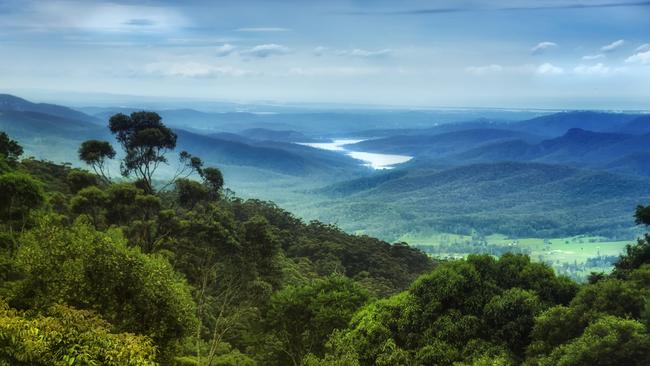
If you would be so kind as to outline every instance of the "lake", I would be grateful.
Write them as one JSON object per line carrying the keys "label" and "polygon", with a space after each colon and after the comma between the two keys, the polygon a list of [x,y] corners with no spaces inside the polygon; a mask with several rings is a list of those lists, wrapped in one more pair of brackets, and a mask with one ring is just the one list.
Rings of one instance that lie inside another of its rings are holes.
{"label": "lake", "polygon": [[298,143],[298,144],[326,150],[341,152],[357,160],[362,161],[362,164],[373,169],[392,169],[396,165],[407,162],[413,158],[411,156],[375,153],[352,151],[346,148],[345,145],[354,144],[365,140],[351,139],[335,139],[330,142],[320,143]]}

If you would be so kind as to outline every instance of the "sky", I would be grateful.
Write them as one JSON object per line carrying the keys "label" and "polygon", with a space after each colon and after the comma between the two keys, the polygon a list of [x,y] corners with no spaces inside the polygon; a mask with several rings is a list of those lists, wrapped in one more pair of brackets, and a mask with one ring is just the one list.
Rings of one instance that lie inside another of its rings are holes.
{"label": "sky", "polygon": [[66,93],[77,93],[81,105],[85,97],[96,93],[246,102],[367,104],[381,106],[612,109],[650,109],[650,1],[618,0],[505,0],[495,1],[461,0],[446,1],[330,0],[106,1],[95,0],[63,1],[0,0],[0,92],[13,92],[51,100]]}

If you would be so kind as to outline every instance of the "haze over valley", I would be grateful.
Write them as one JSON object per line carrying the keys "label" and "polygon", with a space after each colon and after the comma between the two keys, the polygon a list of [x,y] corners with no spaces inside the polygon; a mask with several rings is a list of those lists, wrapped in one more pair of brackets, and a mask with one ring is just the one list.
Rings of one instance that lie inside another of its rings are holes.
{"label": "haze over valley", "polygon": [[[232,111],[210,112],[188,109],[157,109],[159,113],[178,135],[180,147],[223,169],[228,188],[241,195],[271,200],[307,219],[317,219],[336,224],[351,232],[360,232],[393,241],[406,236],[442,233],[469,235],[473,233],[545,238],[585,235],[617,240],[631,239],[636,235],[628,215],[640,199],[650,198],[649,138],[648,115],[643,112],[488,110],[485,117],[474,118],[481,110],[319,110],[297,107],[289,112],[253,113]],[[111,139],[109,132],[102,125],[109,115],[139,109],[135,107],[75,107],[34,103],[12,95],[1,95],[0,127],[23,143],[29,155],[80,166],[75,148],[86,138]],[[383,128],[391,121],[399,121],[400,128]],[[112,166],[115,175],[120,167]]]}

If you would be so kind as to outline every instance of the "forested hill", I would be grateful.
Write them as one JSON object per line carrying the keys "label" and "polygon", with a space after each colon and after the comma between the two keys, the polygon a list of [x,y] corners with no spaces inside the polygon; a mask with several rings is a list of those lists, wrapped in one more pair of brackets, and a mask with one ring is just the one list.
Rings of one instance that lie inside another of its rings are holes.
{"label": "forested hill", "polygon": [[[403,244],[390,244],[373,238],[347,234],[335,227],[317,222],[305,223],[271,203],[234,197],[224,189],[221,172],[185,150],[179,154],[179,173],[167,185],[156,182],[155,170],[175,148],[178,136],[152,112],[113,115],[108,126],[123,150],[121,180],[109,174],[106,163],[117,154],[107,141],[88,140],[79,147],[79,156],[93,172],[23,157],[21,145],[0,132],[0,365],[147,365],[206,366],[304,365],[308,366],[441,365],[647,365],[650,361],[650,306],[650,235],[629,248],[610,275],[593,273],[588,284],[578,284],[523,255],[507,254],[498,259],[485,255],[471,255],[467,259],[434,263],[424,254]],[[650,208],[640,206],[635,213],[639,224],[650,224]],[[391,184],[371,181],[367,186]]]}
{"label": "forested hill", "polygon": [[[20,159],[21,146],[3,133],[0,137],[0,231],[0,364],[51,365],[74,359],[114,365],[137,364],[193,364],[187,359],[212,360],[212,364],[253,364],[255,358],[262,364],[286,364],[285,352],[294,341],[274,333],[279,324],[291,319],[273,312],[289,310],[297,295],[317,318],[321,333],[310,335],[311,342],[321,342],[333,327],[342,327],[353,310],[373,298],[384,297],[404,290],[417,276],[433,268],[433,262],[424,254],[403,244],[393,245],[370,237],[350,235],[333,226],[315,222],[305,223],[269,202],[225,196],[222,191],[223,179],[216,168],[201,168],[202,182],[178,178],[168,190],[154,192],[142,182],[111,182],[106,177],[63,165],[32,159]],[[38,330],[39,334],[24,333],[24,329]]]}
{"label": "forested hill", "polygon": [[504,233],[512,236],[541,235],[576,235],[587,231],[614,236],[620,232],[625,233],[630,227],[629,213],[638,203],[650,200],[650,179],[643,177],[631,177],[558,165],[515,162],[474,164],[440,170],[423,163],[417,167],[401,169],[331,185],[318,191],[330,198],[329,204],[322,208],[321,219],[341,218],[342,226],[349,230],[368,230],[381,233],[386,237],[395,237],[414,228],[432,228],[441,232],[471,232],[472,228],[478,227],[486,233]]}

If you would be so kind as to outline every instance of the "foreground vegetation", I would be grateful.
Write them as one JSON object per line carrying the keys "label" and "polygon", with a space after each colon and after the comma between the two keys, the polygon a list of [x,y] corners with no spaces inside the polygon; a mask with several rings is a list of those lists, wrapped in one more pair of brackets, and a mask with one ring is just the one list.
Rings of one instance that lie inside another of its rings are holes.
{"label": "foreground vegetation", "polygon": [[[111,118],[111,127],[124,151],[122,179],[113,178],[105,168],[116,152],[102,140],[82,144],[80,156],[97,174],[43,161],[23,159],[20,144],[0,134],[0,365],[551,365],[644,365],[650,363],[650,304],[650,235],[627,249],[611,274],[593,274],[583,286],[522,254],[470,255],[465,259],[434,263],[423,253],[403,244],[392,245],[373,238],[346,234],[337,228],[317,222],[304,223],[271,203],[234,198],[223,193],[223,180],[218,169],[204,166],[199,158],[181,151],[179,172],[170,183],[158,184],[155,179],[156,166],[166,163],[166,155],[174,149],[176,136],[153,114],[136,114]],[[637,211],[638,223],[650,225],[650,209],[641,206]]]}

